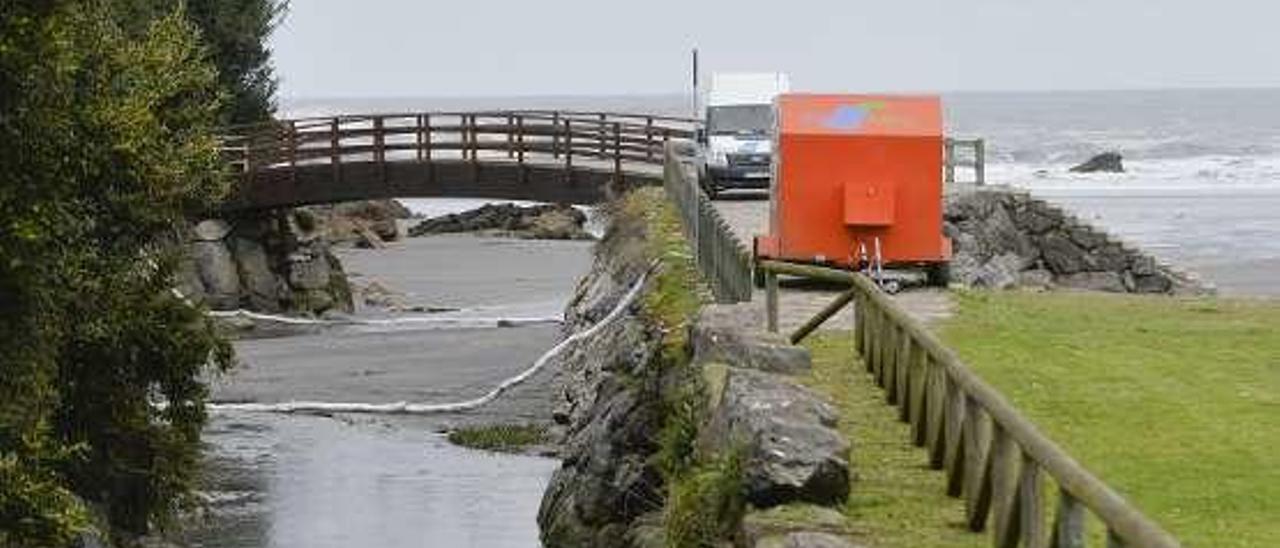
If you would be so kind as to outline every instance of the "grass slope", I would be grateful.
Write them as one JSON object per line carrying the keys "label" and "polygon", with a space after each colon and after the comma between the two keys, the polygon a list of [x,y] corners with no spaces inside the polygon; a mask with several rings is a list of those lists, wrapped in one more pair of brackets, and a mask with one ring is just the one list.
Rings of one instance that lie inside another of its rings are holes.
{"label": "grass slope", "polygon": [[958,313],[942,327],[941,335],[980,375],[1011,399],[1020,410],[1084,465],[1122,493],[1189,546],[1280,546],[1280,379],[1280,303],[1154,298],[1086,294],[960,293]]}
{"label": "grass slope", "polygon": [[804,344],[812,351],[813,371],[797,380],[827,397],[839,410],[841,417],[840,429],[852,442],[851,461],[855,472],[849,500],[844,510],[848,520],[847,529],[864,539],[868,545],[880,548],[945,547],[969,547],[990,546],[990,540],[985,536],[971,533],[963,528],[963,503],[946,496],[944,474],[928,469],[926,453],[910,443],[909,427],[898,420],[896,408],[886,405],[883,391],[875,384],[854,352],[851,331],[823,331],[809,337]]}

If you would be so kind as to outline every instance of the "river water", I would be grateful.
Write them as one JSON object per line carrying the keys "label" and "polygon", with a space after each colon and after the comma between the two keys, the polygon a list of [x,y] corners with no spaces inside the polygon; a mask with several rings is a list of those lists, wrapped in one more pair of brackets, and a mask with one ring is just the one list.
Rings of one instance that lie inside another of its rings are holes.
{"label": "river water", "polygon": [[[525,387],[476,413],[419,417],[360,415],[304,416],[214,410],[204,436],[203,515],[188,519],[174,540],[183,545],[217,547],[538,547],[536,513],[544,488],[559,461],[544,457],[496,454],[453,446],[441,432],[449,427],[471,423],[546,420],[549,416],[548,375],[538,375]],[[291,336],[241,340],[235,344],[242,364],[233,374],[212,381],[213,401],[275,403],[296,400],[369,403],[399,402],[448,403],[477,397],[524,369],[559,340],[559,326],[544,320],[558,318],[576,283],[589,267],[592,242],[521,241],[464,235],[408,239],[383,250],[343,250],[339,253],[353,282],[359,286],[375,281],[400,293],[406,304],[457,308],[456,313],[399,315],[377,310],[360,310],[358,317],[400,320],[376,325],[308,327]],[[471,204],[417,203],[418,207],[457,209]],[[495,327],[497,318],[531,321],[516,327]]]}

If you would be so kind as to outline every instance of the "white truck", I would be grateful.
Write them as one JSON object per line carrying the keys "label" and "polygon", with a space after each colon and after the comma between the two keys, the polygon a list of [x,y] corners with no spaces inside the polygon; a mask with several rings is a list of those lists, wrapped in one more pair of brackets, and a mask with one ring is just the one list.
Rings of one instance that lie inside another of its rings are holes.
{"label": "white truck", "polygon": [[787,75],[780,73],[722,73],[713,75],[710,89],[705,98],[705,132],[701,138],[704,166],[701,181],[704,190],[712,196],[725,189],[768,189],[770,185],[773,140],[775,128],[773,103],[776,96],[789,90]]}

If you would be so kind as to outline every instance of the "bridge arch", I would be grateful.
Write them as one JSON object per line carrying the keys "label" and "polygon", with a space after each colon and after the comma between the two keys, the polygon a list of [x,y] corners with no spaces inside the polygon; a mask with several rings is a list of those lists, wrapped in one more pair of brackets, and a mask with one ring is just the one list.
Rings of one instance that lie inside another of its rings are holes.
{"label": "bridge arch", "polygon": [[570,111],[510,111],[440,112],[356,115],[296,119],[230,128],[222,140],[222,154],[238,178],[225,208],[232,211],[299,206],[355,200],[401,197],[468,197],[590,204],[604,200],[612,190],[662,182],[665,145],[692,145],[698,120],[655,115]]}

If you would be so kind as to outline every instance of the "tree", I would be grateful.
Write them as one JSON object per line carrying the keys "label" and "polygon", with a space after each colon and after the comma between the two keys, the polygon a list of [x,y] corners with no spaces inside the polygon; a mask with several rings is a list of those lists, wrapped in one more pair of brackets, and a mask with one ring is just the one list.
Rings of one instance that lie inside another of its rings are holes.
{"label": "tree", "polygon": [[231,96],[222,113],[223,122],[231,124],[251,123],[270,120],[275,111],[275,95],[277,83],[270,60],[270,51],[266,45],[267,39],[287,9],[287,2],[276,0],[188,0],[188,16],[201,30],[204,40],[210,49],[211,59],[219,71],[218,82]]}
{"label": "tree", "polygon": [[189,497],[205,410],[204,370],[229,367],[232,352],[203,313],[170,291],[180,250],[176,230],[187,216],[214,206],[227,190],[213,136],[221,106],[216,73],[182,7],[150,20],[136,34],[121,26],[118,7],[107,1],[3,0],[0,34],[0,264],[0,545],[64,545],[92,526],[90,507],[105,518],[102,528],[135,535],[170,516]]}

